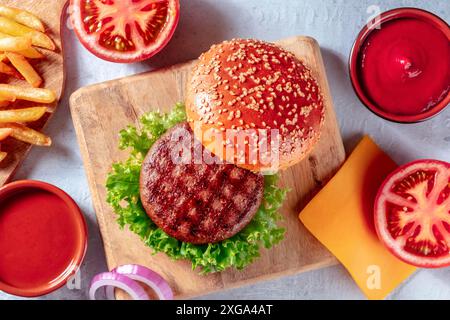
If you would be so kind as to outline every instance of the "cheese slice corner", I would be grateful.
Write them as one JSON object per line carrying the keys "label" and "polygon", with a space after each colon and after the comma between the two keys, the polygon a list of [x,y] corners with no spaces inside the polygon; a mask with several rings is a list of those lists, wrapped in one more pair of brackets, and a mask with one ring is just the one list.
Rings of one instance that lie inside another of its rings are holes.
{"label": "cheese slice corner", "polygon": [[416,268],[401,261],[391,254],[378,239],[373,222],[373,207],[376,194],[383,181],[397,166],[369,137],[365,136],[336,175],[329,182],[301,212],[299,218],[310,232],[344,265],[360,288],[369,299],[383,299],[393,290],[414,272]]}

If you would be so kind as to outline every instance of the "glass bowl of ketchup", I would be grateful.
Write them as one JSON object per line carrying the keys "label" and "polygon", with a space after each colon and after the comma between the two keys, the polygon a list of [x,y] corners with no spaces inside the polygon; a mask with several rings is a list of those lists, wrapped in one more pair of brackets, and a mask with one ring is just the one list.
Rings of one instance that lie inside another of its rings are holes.
{"label": "glass bowl of ketchup", "polygon": [[77,272],[85,256],[87,245],[87,229],[84,217],[78,206],[68,194],[55,186],[39,181],[25,180],[11,183],[0,188],[0,290],[13,295],[25,297],[35,297],[44,295],[54,291],[66,284],[67,280]]}
{"label": "glass bowl of ketchup", "polygon": [[376,114],[388,120],[404,123],[410,123],[422,121],[433,117],[445,108],[450,102],[450,29],[448,24],[436,15],[420,9],[412,8],[399,8],[382,13],[361,30],[352,48],[349,63],[350,76],[355,92],[364,105]]}

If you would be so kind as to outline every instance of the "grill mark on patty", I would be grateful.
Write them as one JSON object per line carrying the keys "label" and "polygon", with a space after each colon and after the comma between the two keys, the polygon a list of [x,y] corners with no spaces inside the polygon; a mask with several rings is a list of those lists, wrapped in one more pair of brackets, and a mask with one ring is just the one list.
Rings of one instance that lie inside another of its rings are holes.
{"label": "grill mark on patty", "polygon": [[[233,236],[244,228],[254,216],[262,201],[264,181],[262,175],[253,173],[230,164],[196,164],[192,162],[188,164],[176,164],[172,161],[171,154],[175,147],[177,142],[172,139],[173,135],[184,131],[192,140],[192,131],[187,123],[182,123],[171,129],[156,142],[149,152],[143,164],[141,174],[141,201],[147,213],[154,223],[169,235],[181,241],[199,244],[218,242]],[[195,144],[203,153],[204,149],[201,144]]]}

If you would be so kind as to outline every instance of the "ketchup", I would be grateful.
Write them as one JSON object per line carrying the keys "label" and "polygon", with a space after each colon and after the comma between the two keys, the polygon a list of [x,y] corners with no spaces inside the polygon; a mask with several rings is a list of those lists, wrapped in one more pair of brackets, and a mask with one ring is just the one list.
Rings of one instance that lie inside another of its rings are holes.
{"label": "ketchup", "polygon": [[79,245],[79,224],[73,214],[69,214],[67,205],[63,200],[53,193],[37,189],[31,189],[12,194],[1,202],[0,207],[0,281],[17,288],[33,288],[46,285],[58,278],[64,276],[71,264]]}
{"label": "ketchup", "polygon": [[400,18],[382,23],[380,29],[372,31],[363,45],[359,59],[360,68],[359,75],[363,89],[371,101],[381,109],[392,114],[405,115],[416,115],[427,111],[432,108],[445,98],[450,89],[450,45],[449,40],[443,32],[430,23],[419,19],[409,18]]}

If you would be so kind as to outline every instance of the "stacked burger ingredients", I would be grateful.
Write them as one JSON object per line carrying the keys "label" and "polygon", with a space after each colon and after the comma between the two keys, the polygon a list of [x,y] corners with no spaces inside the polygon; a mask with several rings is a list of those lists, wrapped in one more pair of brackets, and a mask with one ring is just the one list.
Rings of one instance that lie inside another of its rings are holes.
{"label": "stacked burger ingredients", "polygon": [[278,187],[276,172],[296,164],[310,152],[319,139],[324,117],[324,107],[318,84],[307,67],[292,54],[272,44],[255,40],[234,39],[212,47],[208,52],[202,55],[193,70],[187,88],[186,108],[180,103],[168,114],[152,112],[142,116],[140,130],[131,126],[121,132],[120,145],[122,149],[131,148],[131,156],[125,163],[115,163],[107,181],[108,201],[118,215],[119,224],[140,235],[144,242],[156,252],[164,252],[173,259],[189,259],[194,267],[201,267],[203,273],[216,272],[231,267],[242,269],[259,256],[261,245],[269,249],[284,238],[284,229],[278,225],[282,217],[278,212],[288,192]]}

